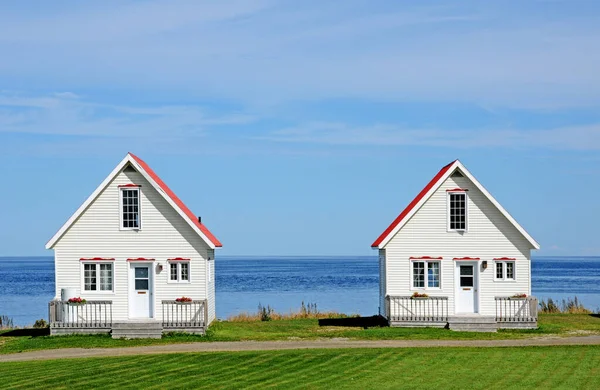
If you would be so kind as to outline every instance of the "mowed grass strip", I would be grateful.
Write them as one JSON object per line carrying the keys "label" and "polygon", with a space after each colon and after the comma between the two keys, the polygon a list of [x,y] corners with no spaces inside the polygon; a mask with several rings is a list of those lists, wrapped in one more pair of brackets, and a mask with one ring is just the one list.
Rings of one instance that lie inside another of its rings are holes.
{"label": "mowed grass strip", "polygon": [[499,388],[600,388],[600,346],[574,346],[568,347],[482,348],[361,349],[353,350],[310,350],[154,355],[4,363],[0,363],[0,387],[5,388],[209,388],[215,389],[238,388],[349,388],[372,389],[403,388],[469,388],[480,389]]}
{"label": "mowed grass strip", "polygon": [[455,332],[447,329],[425,328],[401,328],[375,327],[367,329],[340,327],[321,327],[316,319],[304,319],[245,322],[217,322],[212,324],[207,336],[179,334],[172,334],[159,339],[114,340],[108,335],[40,336],[36,337],[26,336],[13,337],[0,333],[0,354],[36,350],[66,348],[110,348],[165,344],[220,341],[248,341],[305,340],[336,338],[343,338],[359,340],[431,340],[436,339],[481,340],[529,338],[546,335],[563,335],[568,336],[577,335],[600,334],[600,315],[574,314],[545,314],[539,316],[539,330],[502,330],[497,333]]}

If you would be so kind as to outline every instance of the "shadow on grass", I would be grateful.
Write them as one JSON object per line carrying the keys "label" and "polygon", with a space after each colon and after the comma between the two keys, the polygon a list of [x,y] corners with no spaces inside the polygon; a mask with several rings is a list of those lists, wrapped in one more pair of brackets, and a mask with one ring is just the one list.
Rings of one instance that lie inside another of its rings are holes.
{"label": "shadow on grass", "polygon": [[378,316],[373,316],[369,317],[359,317],[339,318],[335,318],[319,319],[319,326],[328,326],[351,327],[360,327],[366,329],[370,327],[384,327],[389,326],[388,321],[384,317]]}
{"label": "shadow on grass", "polygon": [[25,328],[23,329],[15,329],[1,333],[0,332],[0,337],[29,337],[50,336],[50,328]]}

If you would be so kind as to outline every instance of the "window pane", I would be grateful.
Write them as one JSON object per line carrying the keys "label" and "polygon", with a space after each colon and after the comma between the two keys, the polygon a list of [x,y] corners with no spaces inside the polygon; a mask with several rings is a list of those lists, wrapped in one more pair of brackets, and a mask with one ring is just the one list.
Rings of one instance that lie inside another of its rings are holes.
{"label": "window pane", "polygon": [[88,291],[93,291],[97,290],[96,269],[96,264],[84,264],[84,289]]}
{"label": "window pane", "polygon": [[176,281],[177,279],[177,264],[175,263],[170,263],[170,280],[172,281]]}
{"label": "window pane", "polygon": [[413,262],[413,287],[415,287],[420,288],[425,287],[425,272],[424,267],[425,263],[423,262]]}
{"label": "window pane", "polygon": [[148,278],[148,268],[146,267],[138,267],[140,268],[135,268],[135,278]]}
{"label": "window pane", "polygon": [[501,262],[497,262],[496,265],[496,278],[499,279],[503,279],[503,265]]}
{"label": "window pane", "polygon": [[428,265],[428,287],[440,287],[440,263],[438,262],[429,262]]}
{"label": "window pane", "polygon": [[189,263],[181,263],[180,268],[181,266],[181,280],[185,281],[189,281]]}
{"label": "window pane", "polygon": [[514,279],[514,263],[510,262],[509,262],[507,263],[506,264],[506,278],[509,279]]}
{"label": "window pane", "polygon": [[136,279],[135,282],[135,289],[138,290],[148,290],[149,284],[149,280],[147,279]]}
{"label": "window pane", "polygon": [[472,276],[473,274],[473,268],[475,268],[471,265],[461,265],[460,268],[460,275],[463,276]]}
{"label": "window pane", "polygon": [[112,289],[112,264],[100,264],[100,290],[107,291],[111,291]]}
{"label": "window pane", "polygon": [[461,276],[460,281],[460,287],[473,287],[474,283],[473,282],[474,278],[471,276]]}

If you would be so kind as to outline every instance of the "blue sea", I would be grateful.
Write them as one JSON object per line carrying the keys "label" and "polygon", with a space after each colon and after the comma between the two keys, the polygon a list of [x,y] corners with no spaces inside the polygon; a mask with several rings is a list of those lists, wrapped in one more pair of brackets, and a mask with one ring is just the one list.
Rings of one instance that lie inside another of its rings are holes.
{"label": "blue sea", "polygon": [[[223,319],[240,312],[255,312],[259,303],[269,305],[278,311],[285,312],[298,309],[303,301],[317,304],[319,310],[334,310],[339,312],[372,315],[378,312],[378,265],[376,257],[217,257],[216,269],[217,316]],[[47,317],[47,304],[54,296],[54,266],[52,257],[0,257],[0,314],[12,317],[16,325],[22,326],[31,324],[37,319]],[[600,308],[600,257],[539,257],[532,260],[532,293],[540,298],[563,299],[576,296],[589,308],[595,310]]]}

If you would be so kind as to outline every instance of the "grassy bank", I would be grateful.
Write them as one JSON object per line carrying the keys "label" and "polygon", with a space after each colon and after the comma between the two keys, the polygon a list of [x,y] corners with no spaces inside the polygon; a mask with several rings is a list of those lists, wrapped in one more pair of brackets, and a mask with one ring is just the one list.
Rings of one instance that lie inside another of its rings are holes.
{"label": "grassy bank", "polygon": [[503,388],[600,388],[600,347],[540,347],[476,349],[466,348],[383,350],[362,349],[356,350],[317,350],[156,355],[127,357],[75,359],[66,361],[38,361],[0,364],[1,386],[7,388],[255,388],[355,388],[366,389],[407,388],[471,388],[476,389]]}
{"label": "grassy bank", "polygon": [[539,330],[508,330],[495,333],[479,333],[455,332],[444,329],[424,328],[401,328],[375,327],[367,329],[343,327],[320,327],[317,319],[303,319],[268,321],[238,322],[223,321],[212,324],[206,337],[200,336],[177,334],[169,335],[159,340],[114,340],[107,336],[63,336],[59,337],[39,336],[35,337],[25,332],[20,336],[10,333],[0,334],[0,353],[12,353],[31,350],[66,348],[103,348],[190,342],[262,340],[285,340],[331,338],[363,339],[367,340],[386,339],[507,339],[534,337],[549,335],[575,335],[600,334],[600,316],[579,314],[544,314],[539,316]]}

